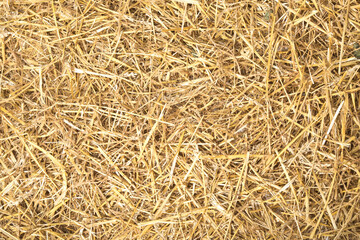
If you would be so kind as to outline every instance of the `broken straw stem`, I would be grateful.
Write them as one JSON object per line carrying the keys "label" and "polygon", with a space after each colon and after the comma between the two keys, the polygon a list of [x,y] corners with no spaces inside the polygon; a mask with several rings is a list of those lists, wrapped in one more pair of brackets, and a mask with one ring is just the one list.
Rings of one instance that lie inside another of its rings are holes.
{"label": "broken straw stem", "polygon": [[344,101],[342,101],[337,110],[332,120],[327,132],[323,141],[322,144],[323,146],[326,142],[326,140],[334,124],[336,119],[339,114],[344,103]]}

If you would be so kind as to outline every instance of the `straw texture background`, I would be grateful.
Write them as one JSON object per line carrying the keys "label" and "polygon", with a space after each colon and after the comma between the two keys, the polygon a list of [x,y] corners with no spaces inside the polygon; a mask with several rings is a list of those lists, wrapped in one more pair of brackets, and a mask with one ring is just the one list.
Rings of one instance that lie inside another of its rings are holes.
{"label": "straw texture background", "polygon": [[360,40],[360,2],[356,0],[281,0],[277,1],[183,0],[4,0],[0,2],[0,238],[7,239],[360,239],[359,195],[360,191],[360,66],[358,44]]}

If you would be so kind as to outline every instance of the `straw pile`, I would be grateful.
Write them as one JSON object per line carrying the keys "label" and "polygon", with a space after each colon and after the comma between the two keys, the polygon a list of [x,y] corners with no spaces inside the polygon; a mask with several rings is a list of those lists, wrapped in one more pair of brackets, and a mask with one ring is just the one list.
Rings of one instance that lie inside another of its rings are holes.
{"label": "straw pile", "polygon": [[359,195],[360,191],[360,132],[360,87],[359,74],[360,62],[356,57],[356,43],[360,43],[360,3],[356,0],[324,1],[318,0],[248,1],[168,0],[120,1],[48,0],[9,0],[0,2],[0,209],[0,238],[9,239],[360,239]]}

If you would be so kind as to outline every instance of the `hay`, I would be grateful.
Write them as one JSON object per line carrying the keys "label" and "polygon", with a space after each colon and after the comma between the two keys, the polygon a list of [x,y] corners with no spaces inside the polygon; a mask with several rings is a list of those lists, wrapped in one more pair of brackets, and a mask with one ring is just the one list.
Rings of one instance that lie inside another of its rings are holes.
{"label": "hay", "polygon": [[9,239],[360,239],[359,195],[360,191],[359,159],[360,155],[360,77],[356,43],[360,43],[360,6],[357,0],[337,1],[213,1],[197,0],[107,1],[10,0],[0,2],[0,174],[0,238]]}

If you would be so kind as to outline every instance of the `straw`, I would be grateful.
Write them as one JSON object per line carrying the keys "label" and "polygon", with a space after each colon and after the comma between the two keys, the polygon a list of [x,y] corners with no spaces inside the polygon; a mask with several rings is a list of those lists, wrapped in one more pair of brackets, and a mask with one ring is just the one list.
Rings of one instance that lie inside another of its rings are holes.
{"label": "straw", "polygon": [[333,1],[310,0],[252,1],[207,0],[97,1],[19,0],[0,2],[0,239],[264,239],[360,239],[359,197],[360,193],[360,80],[359,76],[360,6],[357,0]]}

